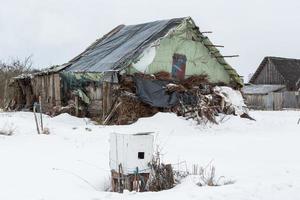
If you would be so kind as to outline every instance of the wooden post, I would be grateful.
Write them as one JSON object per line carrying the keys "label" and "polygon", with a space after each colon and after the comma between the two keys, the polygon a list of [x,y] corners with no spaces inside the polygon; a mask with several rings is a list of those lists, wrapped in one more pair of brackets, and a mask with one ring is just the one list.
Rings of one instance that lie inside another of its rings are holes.
{"label": "wooden post", "polygon": [[79,104],[78,100],[78,96],[76,94],[75,99],[75,114],[77,118],[79,114],[79,105],[77,104]]}
{"label": "wooden post", "polygon": [[122,178],[123,175],[122,166],[123,165],[119,164],[118,169],[118,191],[119,193],[123,193]]}
{"label": "wooden post", "polygon": [[40,134],[40,132],[37,118],[36,113],[36,104],[35,102],[33,108],[35,121],[38,134]]}
{"label": "wooden post", "polygon": [[107,112],[107,92],[108,94],[107,87],[107,82],[103,82],[102,93],[102,119],[105,120]]}
{"label": "wooden post", "polygon": [[136,167],[136,171],[137,177],[136,181],[137,183],[137,188],[136,192],[139,192],[139,188],[140,190],[139,185],[139,171],[138,167]]}
{"label": "wooden post", "polygon": [[40,114],[41,128],[42,133],[43,131],[43,123],[42,110],[42,99],[40,95],[39,98],[39,102],[40,110]]}

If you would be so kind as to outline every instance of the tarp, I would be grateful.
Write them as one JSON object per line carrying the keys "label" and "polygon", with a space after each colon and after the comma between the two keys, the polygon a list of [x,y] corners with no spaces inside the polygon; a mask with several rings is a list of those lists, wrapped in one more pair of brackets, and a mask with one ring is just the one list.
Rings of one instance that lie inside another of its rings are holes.
{"label": "tarp", "polygon": [[82,72],[86,71],[91,72],[101,72],[120,69],[122,67],[127,67],[127,64],[134,59],[136,59],[143,51],[146,48],[153,42],[162,37],[166,35],[171,28],[175,27],[181,23],[184,18],[173,18],[175,19],[156,21],[142,24],[134,25],[124,26],[104,39],[101,39],[97,42],[92,45],[69,66],[65,68],[65,71],[70,72]]}
{"label": "tarp", "polygon": [[170,82],[166,81],[156,80],[150,80],[138,78],[136,76],[135,80],[136,88],[136,94],[142,102],[143,102],[154,107],[167,108],[169,108],[178,104],[178,100],[177,93],[175,92],[171,93],[167,93],[166,89],[166,85]]}

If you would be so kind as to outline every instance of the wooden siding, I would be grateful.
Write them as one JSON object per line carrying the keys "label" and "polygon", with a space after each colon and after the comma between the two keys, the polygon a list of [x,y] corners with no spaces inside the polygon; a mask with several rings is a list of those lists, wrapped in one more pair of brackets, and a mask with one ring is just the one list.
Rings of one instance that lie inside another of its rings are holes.
{"label": "wooden siding", "polygon": [[31,83],[34,99],[34,101],[38,101],[38,97],[41,96],[42,100],[43,110],[46,112],[50,111],[54,106],[61,105],[61,95],[60,78],[59,74],[50,74],[46,75],[40,76],[35,76],[35,77],[31,79]]}
{"label": "wooden siding", "polygon": [[276,69],[272,63],[268,62],[267,61],[265,65],[262,69],[256,78],[256,79],[251,81],[251,83],[256,84],[280,84],[284,85],[285,83],[284,79],[283,78],[279,72]]}
{"label": "wooden siding", "polygon": [[270,93],[266,95],[261,94],[249,95],[245,95],[246,102],[247,106],[251,109],[260,110],[273,110],[294,109],[300,109],[300,94],[299,92],[287,91],[283,91],[285,92],[280,92]]}
{"label": "wooden siding", "polygon": [[102,94],[102,85],[97,85],[91,84],[84,88],[86,89],[87,95],[90,99],[91,103],[88,105],[87,110],[89,114],[89,116],[101,116],[102,114],[102,99],[103,101]]}

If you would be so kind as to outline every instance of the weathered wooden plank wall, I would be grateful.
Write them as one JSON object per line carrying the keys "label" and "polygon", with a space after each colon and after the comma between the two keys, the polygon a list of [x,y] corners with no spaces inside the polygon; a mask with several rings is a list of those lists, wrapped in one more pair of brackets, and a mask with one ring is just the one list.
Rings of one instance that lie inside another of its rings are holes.
{"label": "weathered wooden plank wall", "polygon": [[285,82],[283,78],[279,73],[271,62],[266,62],[266,63],[262,70],[255,80],[251,82],[254,84],[285,84]]}
{"label": "weathered wooden plank wall", "polygon": [[31,79],[31,83],[34,99],[36,101],[37,101],[39,96],[41,96],[43,106],[43,110],[46,112],[51,110],[54,107],[52,106],[61,105],[61,95],[60,78],[59,74],[47,74],[49,75],[35,76],[35,77]]}
{"label": "weathered wooden plank wall", "polygon": [[102,93],[102,85],[95,85],[91,84],[84,89],[87,91],[87,96],[90,98],[91,102],[89,106],[88,104],[88,111],[91,116],[102,116],[102,100],[103,102]]}
{"label": "weathered wooden plank wall", "polygon": [[266,95],[259,94],[251,95],[245,95],[246,101],[247,106],[252,109],[261,110],[273,110],[294,109],[300,109],[300,93],[298,92],[289,91],[286,91],[282,92],[270,93]]}

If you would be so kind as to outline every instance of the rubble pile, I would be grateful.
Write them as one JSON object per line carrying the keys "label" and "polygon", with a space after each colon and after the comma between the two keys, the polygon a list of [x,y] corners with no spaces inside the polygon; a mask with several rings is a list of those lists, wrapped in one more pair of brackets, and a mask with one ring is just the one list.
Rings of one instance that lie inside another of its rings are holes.
{"label": "rubble pile", "polygon": [[[139,74],[129,75],[124,75],[121,80],[119,90],[117,91],[118,101],[121,104],[115,103],[115,105],[119,105],[115,112],[114,117],[110,120],[110,124],[129,124],[135,122],[138,118],[152,116],[158,112],[173,112],[188,119],[192,119],[196,120],[198,124],[205,124],[209,122],[218,124],[216,117],[221,113],[238,115],[249,118],[246,108],[241,108],[242,112],[237,112],[237,106],[233,105],[231,100],[227,93],[232,90],[232,91],[237,93],[242,99],[240,92],[234,90],[229,87],[220,87],[210,83],[206,75],[195,75],[180,81],[173,80],[171,74],[167,72],[160,72],[152,75]],[[151,106],[151,102],[146,101],[137,94],[138,93],[135,78],[141,78],[145,80],[150,80],[154,82],[156,81],[162,84],[161,89],[167,95],[172,95],[170,99],[174,97],[174,93],[177,100],[168,106],[163,107]],[[217,85],[225,85],[221,83]]]}
{"label": "rubble pile", "polygon": [[132,93],[123,93],[118,99],[119,102],[121,102],[120,106],[117,108],[114,116],[110,123],[112,124],[116,124],[121,125],[130,124],[134,122],[138,119],[142,117],[148,117],[152,116],[158,112],[159,112],[159,108],[152,107],[142,102]]}

